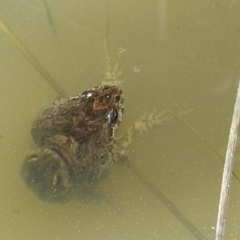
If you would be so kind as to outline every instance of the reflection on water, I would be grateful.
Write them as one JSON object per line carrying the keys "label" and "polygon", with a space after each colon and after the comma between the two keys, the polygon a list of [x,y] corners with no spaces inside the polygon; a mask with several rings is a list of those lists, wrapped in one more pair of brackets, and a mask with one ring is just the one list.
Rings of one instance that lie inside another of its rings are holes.
{"label": "reflection on water", "polygon": [[[1,1],[0,16],[26,46],[58,81],[69,96],[73,96],[86,89],[100,84],[114,72],[113,78],[120,79],[125,99],[125,115],[118,132],[118,138],[124,137],[130,127],[154,113],[167,113],[160,116],[164,121],[132,136],[132,141],[128,148],[128,153],[132,165],[165,197],[161,200],[150,186],[124,165],[115,166],[112,175],[101,182],[99,187],[106,197],[95,202],[85,202],[71,201],[65,204],[50,204],[41,201],[25,186],[20,177],[19,171],[25,155],[34,147],[30,134],[31,124],[38,111],[48,105],[57,97],[56,93],[26,59],[21,54],[1,30],[0,33],[0,67],[1,71],[0,94],[1,101],[0,142],[1,147],[0,170],[1,185],[0,214],[0,235],[2,239],[41,239],[130,239],[214,239],[220,188],[225,151],[235,98],[239,72],[240,34],[239,30],[240,18],[238,12],[240,2],[224,0],[220,2],[202,1],[177,1],[157,0],[144,3],[137,1],[77,1],[73,0],[63,4],[50,0],[21,0],[17,1]],[[234,177],[232,184],[230,203],[226,229],[226,239],[240,239],[239,219],[239,181]],[[239,161],[237,157],[234,172],[240,178]],[[196,228],[192,231],[183,218]],[[177,214],[170,208],[169,204],[177,209]],[[193,108],[184,115],[179,114]],[[108,39],[107,49],[104,39]],[[56,29],[58,38],[53,34]]]}

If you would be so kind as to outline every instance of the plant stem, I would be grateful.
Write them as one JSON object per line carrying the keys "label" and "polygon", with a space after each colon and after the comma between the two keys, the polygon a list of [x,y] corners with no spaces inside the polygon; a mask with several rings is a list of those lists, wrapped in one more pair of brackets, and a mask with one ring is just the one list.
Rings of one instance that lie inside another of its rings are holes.
{"label": "plant stem", "polygon": [[45,79],[54,89],[59,95],[59,96],[66,97],[67,95],[66,93],[57,82],[51,75],[42,65],[37,59],[23,44],[4,22],[3,22],[1,18],[0,19],[0,28],[12,41],[19,50],[27,59],[36,69]]}
{"label": "plant stem", "polygon": [[224,167],[222,181],[220,199],[219,206],[217,223],[216,228],[216,235],[215,240],[223,240],[224,238],[225,227],[226,217],[227,210],[231,183],[232,173],[234,161],[234,156],[236,147],[238,128],[240,116],[240,81],[239,83],[236,101],[235,103],[233,116],[230,131],[227,149]]}

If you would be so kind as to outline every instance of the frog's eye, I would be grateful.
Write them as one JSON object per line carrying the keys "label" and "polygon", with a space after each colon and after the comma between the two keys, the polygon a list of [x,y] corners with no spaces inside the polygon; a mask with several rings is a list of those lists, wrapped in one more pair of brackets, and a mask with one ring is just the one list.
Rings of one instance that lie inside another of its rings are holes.
{"label": "frog's eye", "polygon": [[115,124],[116,123],[118,119],[118,115],[117,111],[113,111],[108,114],[108,119],[109,123],[111,123]]}
{"label": "frog's eye", "polygon": [[118,112],[114,112],[114,118],[113,116],[112,120],[114,123],[117,122],[118,118]]}
{"label": "frog's eye", "polygon": [[92,91],[86,90],[88,91],[84,91],[81,95],[81,97],[89,98],[92,97],[93,94]]}

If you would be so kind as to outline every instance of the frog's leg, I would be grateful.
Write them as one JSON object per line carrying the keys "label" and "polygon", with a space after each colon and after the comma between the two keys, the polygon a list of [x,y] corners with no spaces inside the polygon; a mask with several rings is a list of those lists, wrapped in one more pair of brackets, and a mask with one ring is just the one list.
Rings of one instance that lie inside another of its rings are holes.
{"label": "frog's leg", "polygon": [[49,201],[65,201],[69,198],[72,188],[74,184],[75,174],[73,170],[74,165],[77,160],[77,150],[78,144],[71,138],[60,135],[56,135],[46,140],[45,145],[46,147],[39,148],[34,152],[26,156],[24,163],[21,170],[21,174],[27,186],[33,190],[41,199]]}
{"label": "frog's leg", "polygon": [[65,201],[69,195],[72,184],[70,177],[69,170],[67,166],[60,156],[54,151],[50,149],[46,148],[39,148],[34,152],[26,156],[24,163],[21,170],[21,174],[27,186],[33,190],[41,199],[49,201]]}
{"label": "frog's leg", "polygon": [[193,109],[187,109],[189,110],[179,112],[179,114],[175,116],[168,110],[166,109],[159,113],[156,113],[156,111],[153,111],[153,112],[149,114],[145,113],[141,116],[139,120],[135,122],[132,126],[128,128],[127,135],[122,141],[121,144],[122,148],[126,149],[132,142],[133,140],[133,136],[137,134],[141,134],[148,131],[150,129],[157,126],[169,121],[178,116],[179,117],[187,114],[191,112]]}
{"label": "frog's leg", "polygon": [[104,38],[104,45],[106,66],[105,69],[105,77],[101,84],[104,85],[116,85],[118,86],[125,81],[122,78],[121,80],[122,72],[123,71],[119,70],[119,65],[121,58],[121,54],[123,54],[126,50],[121,48],[121,49],[118,50],[118,59],[114,65],[112,66],[109,52],[109,48],[107,38]]}

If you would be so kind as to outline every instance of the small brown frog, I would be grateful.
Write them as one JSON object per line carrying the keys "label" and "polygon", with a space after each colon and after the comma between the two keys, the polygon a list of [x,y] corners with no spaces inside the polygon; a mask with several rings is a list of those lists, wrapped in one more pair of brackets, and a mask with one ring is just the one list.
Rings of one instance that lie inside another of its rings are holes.
{"label": "small brown frog", "polygon": [[26,157],[21,170],[21,174],[28,187],[44,200],[53,201],[66,201],[72,192],[90,187],[96,182],[108,173],[112,166],[118,159],[121,155],[120,151],[116,151],[115,142],[115,131],[118,127],[121,121],[123,113],[123,96],[122,91],[119,87],[111,85],[105,85],[87,90],[75,97],[65,98],[55,101],[53,105],[42,112],[35,120],[32,127],[31,133],[38,149]]}

